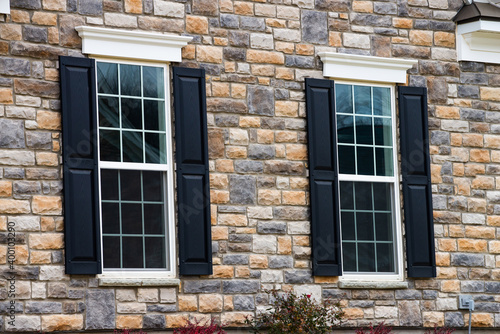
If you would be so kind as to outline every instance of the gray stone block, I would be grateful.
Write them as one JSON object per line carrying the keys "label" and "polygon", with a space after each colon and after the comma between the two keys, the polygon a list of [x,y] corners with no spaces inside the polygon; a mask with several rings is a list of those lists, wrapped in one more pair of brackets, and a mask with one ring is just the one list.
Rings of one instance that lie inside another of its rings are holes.
{"label": "gray stone block", "polygon": [[239,48],[230,48],[226,47],[223,52],[224,56],[224,59],[229,60],[244,62],[246,59],[246,53],[245,49]]}
{"label": "gray stone block", "polygon": [[275,256],[269,256],[269,268],[275,269],[284,268],[293,268],[293,257],[291,256],[283,256],[277,255]]}
{"label": "gray stone block", "polygon": [[211,293],[220,292],[221,282],[218,280],[189,280],[184,282],[184,293]]}
{"label": "gray stone block", "polygon": [[29,61],[21,59],[9,58],[5,58],[2,62],[0,59],[0,66],[4,67],[3,72],[6,74],[16,76],[30,76],[31,72],[31,66]]}
{"label": "gray stone block", "polygon": [[265,160],[271,159],[275,157],[275,147],[272,145],[251,144],[248,148],[248,158],[252,159]]}
{"label": "gray stone block", "polygon": [[237,15],[227,14],[221,14],[220,17],[221,27],[224,28],[239,28],[239,20]]}
{"label": "gray stone block", "polygon": [[34,9],[41,9],[41,0],[10,0],[10,4],[11,8]]}
{"label": "gray stone block", "polygon": [[431,144],[434,145],[450,145],[450,134],[449,132],[441,131],[431,131]]}
{"label": "gray stone block", "polygon": [[285,222],[264,222],[262,221],[257,223],[257,231],[258,233],[267,234],[285,234],[286,232],[286,227],[287,227]]}
{"label": "gray stone block", "polygon": [[58,302],[26,302],[25,307],[25,313],[30,314],[43,314],[58,313],[62,313],[62,304]]}
{"label": "gray stone block", "polygon": [[229,30],[228,35],[229,44],[233,46],[242,47],[249,47],[250,43],[250,35],[248,32],[236,31],[230,31]]}
{"label": "gray stone block", "polygon": [[231,280],[229,281],[223,281],[222,288],[222,292],[225,293],[254,293],[258,292],[260,288],[260,284],[259,281],[253,280]]}
{"label": "gray stone block", "polygon": [[234,167],[236,172],[241,173],[259,173],[263,172],[263,162],[257,161],[252,161],[238,160],[234,162]]}
{"label": "gray stone block", "polygon": [[237,311],[250,311],[255,309],[255,303],[254,298],[253,296],[241,295],[237,295],[233,297],[233,302],[234,310]]}
{"label": "gray stone block", "polygon": [[42,27],[28,26],[24,26],[23,29],[24,40],[32,42],[42,43],[46,43],[48,40],[48,36],[47,29]]}
{"label": "gray stone block", "polygon": [[166,322],[165,316],[161,315],[152,314],[148,314],[143,316],[143,328],[160,329],[161,329],[165,328]]}
{"label": "gray stone block", "polygon": [[215,122],[218,127],[238,127],[239,123],[239,117],[236,115],[215,115]]}
{"label": "gray stone block", "polygon": [[422,298],[422,294],[421,291],[415,290],[396,290],[395,293],[395,298],[397,299],[414,300],[418,300]]}
{"label": "gray stone block", "polygon": [[86,303],[87,307],[85,329],[111,329],[115,328],[115,295],[114,290],[96,289],[92,290],[87,290]]}
{"label": "gray stone block", "polygon": [[80,0],[78,4],[78,11],[80,14],[87,15],[102,15],[103,11],[103,7],[102,0]]}
{"label": "gray stone block", "polygon": [[256,204],[256,180],[254,176],[249,176],[231,175],[229,180],[230,202],[234,204]]}
{"label": "gray stone block", "polygon": [[176,304],[154,304],[152,305],[148,305],[147,308],[147,312],[170,313],[175,312],[177,311],[177,307]]}
{"label": "gray stone block", "polygon": [[25,148],[24,127],[24,121],[19,120],[0,119],[0,129],[2,129],[0,135],[0,148]]}
{"label": "gray stone block", "polygon": [[43,149],[50,149],[52,144],[52,140],[51,133],[49,132],[27,131],[26,134],[26,140],[28,148]]}
{"label": "gray stone block", "polygon": [[462,108],[460,111],[461,119],[464,120],[481,122],[485,120],[485,112],[482,110],[472,109],[466,108]]}
{"label": "gray stone block", "polygon": [[317,44],[326,44],[328,41],[328,34],[327,13],[325,12],[314,11],[306,10],[302,10],[302,37],[303,41],[312,43]]}
{"label": "gray stone block", "polygon": [[500,294],[500,282],[486,282],[485,285],[485,292],[490,293]]}
{"label": "gray stone block", "polygon": [[231,254],[227,255],[224,255],[223,260],[223,264],[232,265],[245,265],[249,263],[249,260],[247,255],[242,255]]}
{"label": "gray stone block", "polygon": [[287,270],[289,271],[285,271],[285,283],[295,284],[308,283],[313,283],[312,272],[309,270]]}
{"label": "gray stone block", "polygon": [[241,19],[241,29],[244,29],[256,31],[264,31],[266,26],[263,18],[258,18],[246,16],[241,16],[240,21]]}
{"label": "gray stone block", "polygon": [[462,327],[464,326],[464,322],[463,315],[461,312],[446,312],[445,315],[445,326],[450,327]]}
{"label": "gray stone block", "polygon": [[314,57],[302,56],[287,55],[285,58],[285,64],[286,66],[303,68],[314,68],[315,64],[314,61]]}
{"label": "gray stone block", "polygon": [[480,267],[484,266],[485,261],[484,260],[484,256],[482,255],[476,254],[456,253],[452,253],[451,256],[451,265],[453,266]]}
{"label": "gray stone block", "polygon": [[272,116],[274,115],[274,93],[272,88],[263,86],[249,86],[247,90],[248,90],[248,106],[250,114],[254,114]]}
{"label": "gray stone block", "polygon": [[479,98],[479,87],[475,86],[463,85],[459,85],[458,88],[458,97],[469,98]]}

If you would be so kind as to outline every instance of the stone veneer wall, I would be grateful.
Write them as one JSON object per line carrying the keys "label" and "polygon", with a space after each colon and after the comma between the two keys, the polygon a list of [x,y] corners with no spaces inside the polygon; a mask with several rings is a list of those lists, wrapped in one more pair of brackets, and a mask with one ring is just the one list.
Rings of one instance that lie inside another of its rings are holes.
{"label": "stone veneer wall", "polygon": [[[274,287],[342,299],[349,327],[384,321],[390,325],[411,327],[464,326],[469,316],[457,309],[457,294],[472,294],[476,300],[473,326],[500,328],[500,214],[500,66],[456,61],[454,16],[461,5],[461,0],[346,1],[342,0],[176,0],[11,0],[11,15],[0,15],[0,230],[5,231],[8,220],[16,223],[17,235],[16,329],[7,324],[7,282],[0,281],[0,328],[4,330],[92,330],[106,328],[161,328],[177,326],[188,315],[199,318],[213,316],[234,327],[269,301],[262,289]],[[207,69],[207,81],[214,263],[214,274],[209,277],[182,278],[180,287],[101,287],[95,277],[64,275],[62,198],[61,127],[57,56],[62,55],[81,56],[81,41],[73,27],[87,25],[188,34],[195,38],[183,51],[183,65]],[[423,280],[408,280],[410,288],[397,290],[339,290],[336,278],[311,277],[304,88],[304,77],[322,77],[322,65],[316,54],[324,50],[387,57],[418,58],[419,64],[410,71],[409,84],[428,87],[438,278]],[[0,249],[0,277],[9,277],[6,261],[6,237],[2,233]]]}

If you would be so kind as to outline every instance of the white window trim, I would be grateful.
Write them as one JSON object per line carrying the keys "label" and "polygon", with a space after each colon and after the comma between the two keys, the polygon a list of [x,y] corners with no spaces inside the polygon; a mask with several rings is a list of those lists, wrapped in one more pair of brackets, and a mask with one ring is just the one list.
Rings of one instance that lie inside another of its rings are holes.
{"label": "white window trim", "polygon": [[399,58],[388,58],[328,52],[322,52],[317,54],[321,59],[323,63],[323,76],[327,77],[347,80],[366,81],[377,83],[407,83],[407,70],[413,67],[419,61]]}
{"label": "white window trim", "polygon": [[[164,63],[157,63],[132,61],[104,58],[94,58],[98,62],[103,62],[127,64],[140,65],[156,65],[164,68],[165,124],[166,134],[166,164],[129,163],[115,162],[100,162],[100,145],[97,145],[99,161],[98,169],[99,199],[99,214],[102,218],[101,188],[100,183],[101,169],[110,168],[117,169],[153,170],[166,172],[164,190],[165,197],[166,259],[168,261],[169,269],[159,269],[155,270],[139,269],[104,270],[102,227],[102,219],[100,219],[101,229],[100,239],[101,245],[101,264],[103,272],[98,277],[99,279],[128,278],[133,278],[137,279],[146,278],[172,278],[176,277],[177,269],[177,260],[175,230],[175,222],[174,183],[172,127],[170,104],[170,88],[169,65]],[[96,97],[98,87],[96,74]],[[99,125],[97,128],[97,138],[99,138]],[[97,116],[98,111],[96,107]]]}
{"label": "white window trim", "polygon": [[[338,281],[368,281],[372,282],[393,281],[402,281],[404,278],[404,261],[403,238],[401,212],[400,194],[401,192],[400,188],[398,164],[398,157],[399,147],[397,137],[396,128],[397,124],[396,120],[395,103],[396,99],[395,90],[395,85],[383,84],[376,82],[363,83],[343,80],[336,80],[335,83],[342,84],[357,85],[377,87],[386,87],[391,89],[391,110],[392,126],[393,156],[394,176],[390,177],[384,176],[370,176],[339,174],[339,181],[356,181],[379,182],[387,182],[393,184],[392,202],[394,215],[393,219],[394,237],[395,268],[396,272],[392,274],[377,274],[349,273],[343,272]],[[341,255],[343,259],[343,249],[341,246]],[[339,228],[342,232],[342,221]],[[339,202],[340,200],[340,186],[339,188]],[[340,208],[340,201],[337,206]],[[337,156],[337,162],[339,161]]]}
{"label": "white window trim", "polygon": [[457,56],[459,61],[470,61],[490,63],[500,64],[500,22],[481,20],[457,25],[456,41],[457,47]]}
{"label": "white window trim", "polygon": [[6,14],[10,14],[10,1],[8,0],[0,0],[0,13]]}

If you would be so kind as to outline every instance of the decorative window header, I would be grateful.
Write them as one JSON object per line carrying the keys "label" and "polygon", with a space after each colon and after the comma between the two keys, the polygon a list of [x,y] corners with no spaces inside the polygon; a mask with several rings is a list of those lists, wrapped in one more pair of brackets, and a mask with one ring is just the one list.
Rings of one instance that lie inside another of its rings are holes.
{"label": "decorative window header", "polygon": [[84,26],[79,26],[75,28],[82,39],[82,52],[85,54],[132,59],[148,60],[166,62],[180,62],[182,58],[181,55],[181,49],[193,38],[185,36],[179,36],[139,31],[130,31]]}
{"label": "decorative window header", "polygon": [[477,21],[457,25],[457,42],[458,60],[472,61],[490,63],[500,64],[500,22],[494,21],[479,20]]}
{"label": "decorative window header", "polygon": [[392,83],[406,83],[406,79],[407,70],[413,67],[419,61],[405,59],[368,56],[335,53],[331,52],[323,52],[318,54],[324,64],[323,71],[323,76],[328,77],[342,79]]}

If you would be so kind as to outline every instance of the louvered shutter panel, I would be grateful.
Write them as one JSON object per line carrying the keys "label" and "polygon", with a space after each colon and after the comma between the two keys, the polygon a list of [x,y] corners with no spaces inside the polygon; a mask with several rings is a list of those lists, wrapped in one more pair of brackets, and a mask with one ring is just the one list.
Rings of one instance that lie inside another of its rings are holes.
{"label": "louvered shutter panel", "polygon": [[432,199],[430,164],[428,129],[427,96],[426,88],[408,87],[399,87],[398,94],[399,102],[402,172],[405,228],[408,277],[435,277],[436,273]]}
{"label": "louvered shutter panel", "polygon": [[335,109],[334,104],[334,82],[330,80],[308,79],[306,81],[306,98],[308,133],[310,184],[311,218],[313,275],[320,276],[338,276],[342,274],[340,243],[340,227],[338,189],[338,182]]}
{"label": "louvered shutter panel", "polygon": [[91,59],[66,57],[60,57],[60,64],[63,135],[62,140],[63,146],[64,198],[65,246],[65,268],[67,274],[101,274],[100,231],[98,197],[98,178],[97,135],[95,77],[95,61]]}
{"label": "louvered shutter panel", "polygon": [[206,107],[205,74],[204,69],[195,69],[174,67],[173,71],[174,77],[175,138],[176,144],[177,184],[179,255],[180,275],[208,275],[212,273],[211,229],[210,210],[209,183],[208,144]]}

